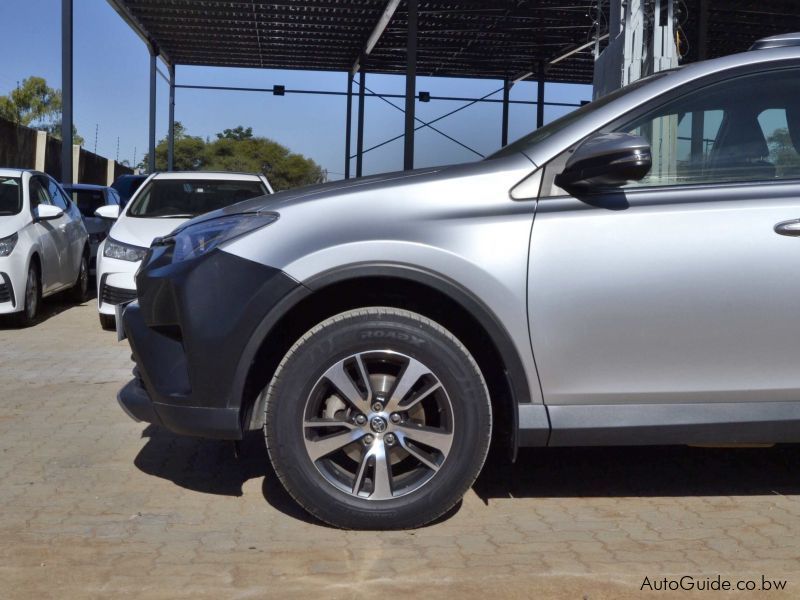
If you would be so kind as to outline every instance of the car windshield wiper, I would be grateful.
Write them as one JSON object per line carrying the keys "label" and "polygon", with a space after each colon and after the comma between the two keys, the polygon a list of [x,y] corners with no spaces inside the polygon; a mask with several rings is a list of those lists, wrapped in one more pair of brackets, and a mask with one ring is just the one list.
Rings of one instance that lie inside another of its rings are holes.
{"label": "car windshield wiper", "polygon": [[158,215],[151,217],[153,218],[192,218],[197,215],[186,213],[188,214],[178,214]]}

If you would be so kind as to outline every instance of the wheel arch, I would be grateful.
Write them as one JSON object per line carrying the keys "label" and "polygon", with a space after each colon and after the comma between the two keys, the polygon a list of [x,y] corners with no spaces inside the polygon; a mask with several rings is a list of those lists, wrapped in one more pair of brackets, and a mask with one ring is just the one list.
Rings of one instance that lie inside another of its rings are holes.
{"label": "wheel arch", "polygon": [[233,398],[239,399],[243,430],[263,425],[259,394],[272,377],[275,369],[289,347],[303,334],[325,318],[359,306],[384,305],[411,310],[439,322],[462,341],[479,364],[489,387],[495,415],[495,432],[493,443],[506,445],[513,460],[519,443],[519,405],[529,403],[532,397],[523,363],[506,329],[489,308],[470,292],[445,276],[413,266],[389,263],[364,263],[322,273],[310,279],[287,296],[270,312],[256,329],[245,349],[236,379],[239,388]]}

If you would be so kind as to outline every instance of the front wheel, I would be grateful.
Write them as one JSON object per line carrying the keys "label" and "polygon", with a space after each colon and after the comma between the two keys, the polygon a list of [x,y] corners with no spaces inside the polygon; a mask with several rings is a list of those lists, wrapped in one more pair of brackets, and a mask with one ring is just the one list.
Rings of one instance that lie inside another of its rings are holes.
{"label": "front wheel", "polygon": [[100,313],[99,316],[100,323],[103,330],[116,330],[116,321],[114,315],[107,315]]}
{"label": "front wheel", "polygon": [[491,435],[491,407],[488,390],[479,368],[467,349],[446,329],[419,314],[394,308],[372,307],[345,312],[320,323],[294,344],[282,361],[266,391],[265,435],[271,463],[287,490],[309,513],[334,526],[353,529],[386,529],[418,527],[432,521],[453,507],[474,482],[485,460]]}
{"label": "front wheel", "polygon": [[17,321],[18,325],[25,327],[33,324],[38,316],[41,300],[40,274],[37,265],[32,262],[27,273],[23,311],[17,314]]}
{"label": "front wheel", "polygon": [[70,291],[73,301],[77,303],[82,303],[86,300],[88,295],[89,269],[88,256],[84,253],[82,256],[77,279],[74,286]]}

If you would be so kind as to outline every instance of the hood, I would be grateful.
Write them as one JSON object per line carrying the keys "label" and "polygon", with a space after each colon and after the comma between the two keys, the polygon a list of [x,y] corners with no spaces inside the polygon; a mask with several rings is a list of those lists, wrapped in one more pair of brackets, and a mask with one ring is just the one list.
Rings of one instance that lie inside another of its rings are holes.
{"label": "hood", "polygon": [[406,186],[413,186],[419,195],[418,185],[439,183],[452,179],[484,174],[511,168],[518,168],[521,163],[531,168],[531,161],[520,152],[509,157],[487,161],[448,166],[418,169],[410,171],[395,172],[304,187],[250,199],[194,218],[185,225],[191,225],[223,216],[249,212],[272,211],[279,212],[288,207],[317,201],[336,202],[355,196],[382,201],[392,201],[397,209],[396,200],[403,197]]}
{"label": "hood", "polygon": [[24,224],[24,218],[21,212],[15,215],[6,215],[0,216],[0,239],[10,236],[20,230]]}
{"label": "hood", "polygon": [[149,247],[155,238],[166,236],[189,219],[183,218],[149,218],[129,217],[123,214],[114,224],[110,231],[109,236],[121,242],[141,247]]}

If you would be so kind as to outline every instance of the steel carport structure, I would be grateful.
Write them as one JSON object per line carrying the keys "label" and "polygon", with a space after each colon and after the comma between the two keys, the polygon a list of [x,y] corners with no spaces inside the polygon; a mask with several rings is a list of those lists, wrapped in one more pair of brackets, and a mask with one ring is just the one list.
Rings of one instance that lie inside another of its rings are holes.
{"label": "steel carport structure", "polygon": [[[413,168],[414,128],[430,126],[415,117],[415,102],[429,100],[416,93],[416,75],[501,79],[503,96],[502,143],[507,143],[509,91],[515,81],[535,76],[537,83],[537,127],[543,124],[544,82],[591,83],[595,45],[607,32],[608,0],[209,0],[107,0],[146,43],[150,52],[149,168],[155,168],[155,88],[159,55],[168,67],[169,97],[169,168],[172,164],[174,110],[176,65],[338,71],[347,72],[347,92],[302,90],[204,87],[210,89],[238,89],[277,93],[323,93],[347,95],[346,176],[350,174],[352,86],[355,76],[359,79],[358,97],[356,172],[360,176],[363,151],[364,102],[366,95],[385,96],[366,92],[365,73],[406,74],[404,150],[404,169]],[[678,30],[685,44],[686,60],[695,60],[745,50],[758,37],[800,29],[800,14],[796,0],[676,0],[680,14]],[[62,182],[72,182],[72,0],[62,0],[62,48],[63,138]],[[499,101],[482,98],[469,101]]]}

